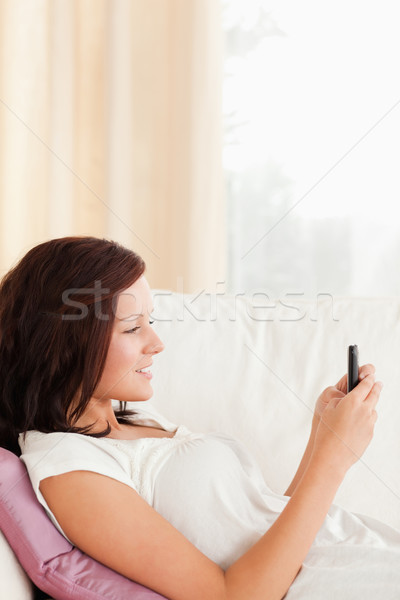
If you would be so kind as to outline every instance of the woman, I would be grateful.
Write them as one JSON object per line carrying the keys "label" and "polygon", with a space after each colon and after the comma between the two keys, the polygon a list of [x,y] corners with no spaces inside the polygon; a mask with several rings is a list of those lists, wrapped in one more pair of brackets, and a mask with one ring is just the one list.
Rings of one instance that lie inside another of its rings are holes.
{"label": "woman", "polygon": [[[346,395],[347,376],[322,392],[317,401],[310,442],[293,481],[284,497],[269,489],[251,455],[241,443],[221,433],[200,434],[171,423],[150,406],[133,412],[126,409],[126,402],[147,401],[152,395],[150,366],[163,345],[148,321],[153,308],[150,288],[144,276],[145,265],[138,255],[114,242],[90,237],[66,237],[43,243],[30,250],[3,279],[0,288],[0,444],[23,457],[37,496],[62,534],[83,551],[122,574],[174,600],[255,600],[303,598],[309,600],[331,597],[351,600],[376,597],[384,590],[385,600],[397,598],[400,587],[400,533],[374,520],[362,518],[330,505],[347,471],[363,453],[372,438],[381,386],[375,379],[373,365],[362,366],[359,385]],[[117,399],[120,403],[118,411],[112,404]]]}

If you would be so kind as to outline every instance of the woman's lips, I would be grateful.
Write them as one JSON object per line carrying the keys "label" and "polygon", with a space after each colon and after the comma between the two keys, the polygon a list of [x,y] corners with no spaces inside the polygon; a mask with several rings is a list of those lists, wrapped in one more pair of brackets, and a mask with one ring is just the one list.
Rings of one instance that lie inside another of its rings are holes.
{"label": "woman's lips", "polygon": [[152,380],[152,373],[150,372],[140,372],[136,371],[137,374],[145,377],[150,380],[151,378]]}

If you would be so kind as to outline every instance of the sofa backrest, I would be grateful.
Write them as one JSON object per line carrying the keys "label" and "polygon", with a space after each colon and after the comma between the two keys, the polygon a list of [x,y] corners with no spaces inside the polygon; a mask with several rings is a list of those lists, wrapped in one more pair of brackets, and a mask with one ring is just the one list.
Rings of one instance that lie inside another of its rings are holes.
{"label": "sofa backrest", "polygon": [[310,299],[294,295],[279,299],[271,299],[261,292],[243,295],[222,294],[181,294],[155,288],[153,292],[155,329],[165,343],[165,350],[154,358],[152,383],[154,394],[151,401],[166,417],[200,431],[220,430],[241,439],[256,457],[269,484],[276,492],[284,493],[295,472],[307,441],[314,405],[318,396],[324,388],[335,384],[347,370],[347,346],[358,343],[361,364],[372,362],[376,367],[376,377],[385,383],[377,410],[379,415],[373,440],[360,461],[350,469],[334,501],[350,510],[368,514],[400,529],[400,445],[398,432],[400,424],[400,298],[336,298],[325,295]]}

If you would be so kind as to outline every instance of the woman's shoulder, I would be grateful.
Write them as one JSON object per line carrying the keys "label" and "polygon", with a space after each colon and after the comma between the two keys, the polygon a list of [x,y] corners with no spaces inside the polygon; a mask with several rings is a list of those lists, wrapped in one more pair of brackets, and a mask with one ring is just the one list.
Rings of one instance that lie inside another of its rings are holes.
{"label": "woman's shoulder", "polygon": [[109,443],[106,438],[97,438],[87,435],[69,432],[55,432],[47,433],[33,430],[26,432],[24,441],[22,433],[20,436],[21,460],[25,464],[35,491],[38,492],[39,482],[47,477],[59,475],[72,471],[91,471],[117,479],[133,487],[130,475],[130,463],[128,457],[117,448]]}
{"label": "woman's shoulder", "polygon": [[46,433],[35,430],[30,430],[24,434],[20,434],[18,440],[21,451],[21,460],[26,464],[27,468],[39,468],[43,464],[73,464],[77,466],[81,465],[90,464],[94,465],[109,460],[116,461],[120,463],[124,461],[117,448],[113,447],[107,443],[107,438],[99,438],[84,434],[69,432],[54,432]]}
{"label": "woman's shoulder", "polygon": [[72,446],[96,442],[99,438],[95,438],[91,436],[68,431],[44,432],[37,430],[28,430],[27,432],[19,434],[18,440],[22,453],[29,451],[37,451],[42,448],[55,448],[57,445],[62,443],[63,447],[68,446]]}

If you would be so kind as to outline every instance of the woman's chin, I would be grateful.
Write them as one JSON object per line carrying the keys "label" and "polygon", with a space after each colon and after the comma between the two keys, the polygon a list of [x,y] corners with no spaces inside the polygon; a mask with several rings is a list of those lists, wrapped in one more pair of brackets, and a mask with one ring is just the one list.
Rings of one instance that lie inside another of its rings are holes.
{"label": "woman's chin", "polygon": [[126,401],[127,403],[144,402],[150,399],[153,395],[153,390],[150,390],[148,394],[142,394],[130,399]]}

